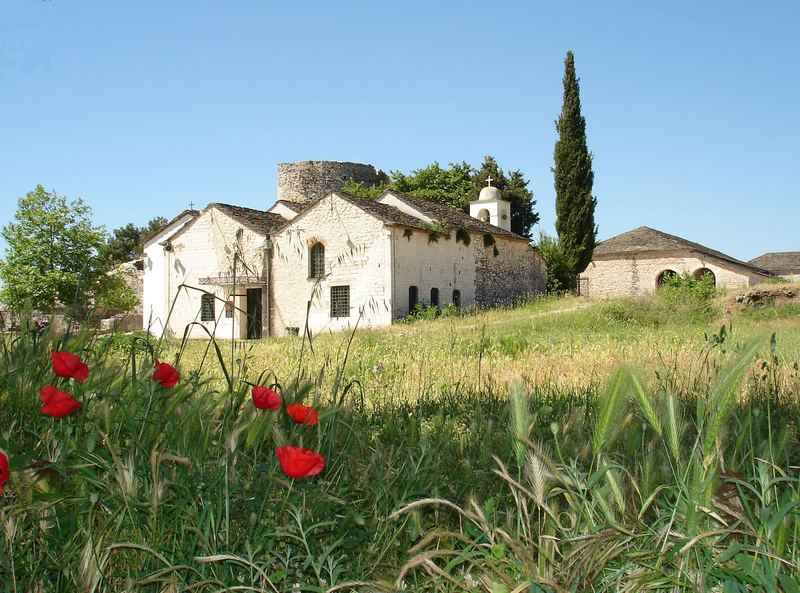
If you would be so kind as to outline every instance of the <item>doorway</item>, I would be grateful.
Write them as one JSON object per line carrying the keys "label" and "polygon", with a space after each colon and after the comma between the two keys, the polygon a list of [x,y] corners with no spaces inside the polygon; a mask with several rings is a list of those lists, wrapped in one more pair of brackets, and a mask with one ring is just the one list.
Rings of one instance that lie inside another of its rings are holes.
{"label": "doorway", "polygon": [[246,339],[262,339],[262,297],[263,289],[259,288],[247,289],[246,296],[247,301],[246,308],[247,312]]}

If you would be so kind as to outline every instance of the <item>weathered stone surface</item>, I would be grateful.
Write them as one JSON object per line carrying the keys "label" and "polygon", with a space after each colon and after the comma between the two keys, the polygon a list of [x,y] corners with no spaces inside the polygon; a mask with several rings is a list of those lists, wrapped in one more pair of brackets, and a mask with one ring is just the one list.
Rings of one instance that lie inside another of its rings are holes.
{"label": "weathered stone surface", "polygon": [[277,199],[304,203],[323,196],[332,191],[341,189],[343,182],[360,182],[366,187],[371,187],[387,180],[386,174],[369,164],[329,161],[303,161],[294,163],[278,163],[277,178]]}
{"label": "weathered stone surface", "polygon": [[713,273],[718,287],[729,289],[743,288],[763,281],[767,277],[736,266],[697,256],[688,256],[680,253],[664,254],[620,256],[608,259],[595,258],[580,276],[580,285],[581,295],[593,297],[619,297],[644,295],[654,292],[658,285],[658,276],[669,269],[679,274],[688,273],[692,274],[701,269],[708,269]]}
{"label": "weathered stone surface", "polygon": [[[204,337],[197,321],[218,337],[245,338],[246,288],[263,288],[263,336],[298,335],[307,324],[312,334],[355,327],[381,327],[409,314],[409,286],[418,287],[418,303],[429,303],[437,291],[439,307],[458,300],[461,306],[508,304],[526,295],[544,292],[546,276],[544,260],[526,239],[487,225],[448,229],[384,203],[332,193],[303,208],[292,220],[268,232],[245,228],[216,205],[209,206],[198,217],[163,243],[163,267],[148,263],[158,255],[146,250],[146,273],[163,270],[167,335],[180,335],[189,327],[191,337]],[[317,242],[324,246],[324,275],[311,278],[310,251]],[[220,298],[213,310],[214,320],[201,321],[202,293],[198,288]],[[331,300],[340,287],[349,294],[348,309],[341,315],[332,311]],[[229,279],[234,261],[238,262],[239,275],[235,287]],[[227,302],[234,306],[231,316],[222,316],[219,306]],[[495,229],[494,244],[484,244],[484,235]],[[145,327],[153,332],[152,320],[144,319]],[[245,269],[252,282],[240,277]]]}
{"label": "weathered stone surface", "polygon": [[129,313],[142,316],[143,286],[144,280],[143,261],[141,258],[136,260],[119,264],[108,273],[121,275],[126,283],[133,291],[137,299],[137,304]]}
{"label": "weathered stone surface", "polygon": [[480,247],[475,250],[476,260],[475,293],[478,304],[489,306],[508,305],[524,297],[544,292],[546,281],[546,263],[539,253],[529,244],[500,237],[495,238],[495,245],[483,247],[483,235],[479,235],[472,241]]}
{"label": "weathered stone surface", "polygon": [[[359,327],[377,327],[391,324],[391,273],[389,241],[390,231],[376,218],[367,214],[347,200],[334,195],[319,202],[298,217],[295,224],[279,232],[272,237],[271,273],[274,292],[270,301],[270,315],[272,335],[286,335],[295,333],[291,328],[298,328],[301,333],[305,327],[308,303],[308,324],[312,333],[343,330],[354,327],[360,315]],[[350,310],[347,317],[330,317],[332,286],[348,286]],[[309,256],[311,247],[318,242],[324,245],[325,276],[321,278],[310,278]]]}
{"label": "weathered stone surface", "polygon": [[794,285],[785,286],[781,285],[761,285],[736,295],[733,300],[746,306],[754,306],[782,304],[794,301],[798,299],[800,294],[800,286]]}
{"label": "weathered stone surface", "polygon": [[[244,338],[246,334],[246,288],[266,289],[268,284],[267,253],[268,242],[264,235],[250,229],[218,208],[212,207],[204,211],[180,232],[172,236],[164,254],[167,274],[165,293],[160,297],[166,300],[165,309],[169,314],[164,323],[167,336],[181,336],[188,327],[190,337],[205,338],[209,336],[195,322],[203,326],[220,338]],[[203,321],[201,317],[201,300],[204,293],[214,294],[214,321]],[[147,329],[154,333],[152,321],[146,318],[142,321]],[[262,306],[262,324],[266,329],[266,306]],[[230,303],[231,317],[225,316],[225,303]],[[235,273],[236,284],[231,283]]]}

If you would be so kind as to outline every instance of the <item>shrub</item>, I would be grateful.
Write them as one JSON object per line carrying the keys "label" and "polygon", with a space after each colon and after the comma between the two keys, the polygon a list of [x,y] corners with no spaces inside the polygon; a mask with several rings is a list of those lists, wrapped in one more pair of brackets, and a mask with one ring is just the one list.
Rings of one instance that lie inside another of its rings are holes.
{"label": "shrub", "polygon": [[668,276],[664,278],[664,284],[657,292],[657,297],[665,303],[670,313],[697,322],[708,321],[716,315],[713,299],[718,294],[713,277],[708,274],[699,279],[694,278],[691,274],[685,273],[680,275]]}
{"label": "shrub", "polygon": [[409,321],[431,321],[440,316],[441,310],[437,306],[427,303],[417,303],[413,311],[409,315],[407,319]]}
{"label": "shrub", "polygon": [[572,286],[571,275],[574,268],[574,263],[568,255],[564,252],[559,243],[557,238],[542,232],[537,247],[539,252],[547,263],[547,291],[555,293],[568,290]]}

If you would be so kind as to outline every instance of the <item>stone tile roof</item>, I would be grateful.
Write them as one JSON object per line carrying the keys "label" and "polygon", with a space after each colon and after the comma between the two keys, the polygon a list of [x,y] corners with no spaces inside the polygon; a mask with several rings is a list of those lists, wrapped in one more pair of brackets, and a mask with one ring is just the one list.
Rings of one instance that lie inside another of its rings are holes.
{"label": "stone tile roof", "polygon": [[341,198],[380,220],[386,224],[404,226],[414,228],[421,230],[429,230],[422,220],[401,211],[394,207],[376,201],[372,199],[355,196],[341,191],[336,191],[335,194]]}
{"label": "stone tile roof", "polygon": [[800,251],[790,251],[788,252],[769,252],[750,260],[749,264],[765,269],[777,274],[795,274],[800,273]]}
{"label": "stone tile roof", "polygon": [[645,252],[688,251],[720,260],[749,269],[760,274],[770,276],[770,272],[751,263],[744,262],[695,242],[648,227],[642,226],[598,243],[594,251],[594,256],[603,256],[624,255]]}
{"label": "stone tile roof", "polygon": [[382,195],[392,195],[421,212],[426,216],[438,222],[447,228],[456,229],[462,228],[471,231],[505,237],[530,243],[530,239],[480,220],[452,207],[426,199],[407,195],[393,190],[389,190]]}
{"label": "stone tile roof", "polygon": [[266,235],[286,223],[286,219],[277,214],[244,207],[221,203],[213,203],[208,205],[206,209],[214,207],[254,231]]}

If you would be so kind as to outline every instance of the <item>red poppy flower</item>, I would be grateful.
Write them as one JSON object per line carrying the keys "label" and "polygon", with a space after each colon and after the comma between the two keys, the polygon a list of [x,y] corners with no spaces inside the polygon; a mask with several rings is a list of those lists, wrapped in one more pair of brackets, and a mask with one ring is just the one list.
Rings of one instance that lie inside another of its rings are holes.
{"label": "red poppy flower", "polygon": [[315,410],[300,403],[294,403],[287,406],[286,409],[287,414],[291,417],[294,422],[303,424],[312,425],[316,424],[318,420],[318,415]]}
{"label": "red poppy flower", "polygon": [[5,454],[0,451],[0,494],[2,494],[4,489],[4,484],[6,483],[10,476],[8,460]]}
{"label": "red poppy flower", "polygon": [[50,354],[53,370],[56,375],[67,378],[72,378],[80,382],[85,381],[88,375],[89,368],[76,356],[68,352],[51,350]]}
{"label": "red poppy flower", "polygon": [[261,386],[252,386],[252,398],[255,408],[271,410],[276,410],[280,407],[281,399],[279,394],[272,390]]}
{"label": "red poppy flower", "polygon": [[288,445],[276,448],[276,456],[283,472],[290,478],[302,478],[317,475],[323,471],[325,464],[325,458],[320,454],[301,448]]}
{"label": "red poppy flower", "polygon": [[179,375],[176,369],[170,365],[157,360],[154,366],[154,370],[152,376],[153,380],[157,381],[162,387],[169,388],[175,386],[179,379]]}
{"label": "red poppy flower", "polygon": [[47,385],[40,390],[40,399],[44,405],[40,409],[41,413],[56,418],[60,418],[68,415],[74,412],[80,408],[81,404],[75,400],[71,394],[59,390],[51,385]]}

